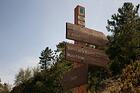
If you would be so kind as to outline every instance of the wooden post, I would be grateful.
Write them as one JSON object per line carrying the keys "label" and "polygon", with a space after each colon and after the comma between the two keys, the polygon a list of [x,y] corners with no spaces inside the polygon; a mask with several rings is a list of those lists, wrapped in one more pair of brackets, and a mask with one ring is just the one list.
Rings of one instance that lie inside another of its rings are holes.
{"label": "wooden post", "polygon": [[[78,25],[82,27],[85,27],[85,8],[81,6],[78,5],[74,10],[74,24]],[[85,84],[86,85],[82,85],[73,89],[73,93],[87,93],[87,85]],[[83,65],[87,66],[87,65],[80,63],[74,62],[74,68],[76,68],[80,66],[84,66]],[[84,46],[87,44],[75,41],[74,43],[80,45]]]}

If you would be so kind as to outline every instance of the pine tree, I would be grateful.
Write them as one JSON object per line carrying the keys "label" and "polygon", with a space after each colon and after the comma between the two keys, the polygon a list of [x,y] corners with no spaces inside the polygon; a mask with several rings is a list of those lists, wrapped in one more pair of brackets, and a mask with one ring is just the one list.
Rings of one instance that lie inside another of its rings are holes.
{"label": "pine tree", "polygon": [[52,59],[53,61],[54,55],[53,57],[53,52],[50,48],[49,50],[49,47],[45,47],[47,48],[41,52],[41,57],[39,57],[40,59],[40,63],[38,64],[41,64],[41,69],[44,70],[48,70],[46,69],[50,68],[51,64]]}
{"label": "pine tree", "polygon": [[139,7],[139,5],[136,6],[136,7],[131,3],[124,3],[123,7],[118,9],[118,13],[113,15],[112,14],[111,20],[108,20],[107,30],[112,32],[112,35],[110,36],[109,37],[110,42],[109,47],[107,51],[111,60],[111,62],[110,67],[113,72],[113,74],[116,74],[120,72],[125,66],[125,65],[130,64],[130,63],[135,61],[136,59],[140,54],[140,19],[138,11]]}

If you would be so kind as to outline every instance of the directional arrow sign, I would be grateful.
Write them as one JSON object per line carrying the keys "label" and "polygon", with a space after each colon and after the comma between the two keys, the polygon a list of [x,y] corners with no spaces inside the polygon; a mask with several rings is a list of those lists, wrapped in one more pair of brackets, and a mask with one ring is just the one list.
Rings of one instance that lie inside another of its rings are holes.
{"label": "directional arrow sign", "polygon": [[65,54],[66,61],[67,60],[73,62],[78,62],[92,65],[96,66],[103,67],[108,63],[109,59],[107,55],[106,55],[104,51],[95,49],[93,48],[79,46],[75,44],[72,44],[66,43]]}
{"label": "directional arrow sign", "polygon": [[88,71],[87,73],[88,69],[87,66],[80,66],[82,67],[75,68],[68,72],[63,76],[62,85],[63,85],[63,89],[65,90],[80,86],[80,85],[87,84],[88,79],[87,81]]}
{"label": "directional arrow sign", "polygon": [[95,30],[83,27],[81,27],[77,25],[69,23],[66,23],[66,38],[69,39],[78,41],[87,43],[99,46],[104,46],[108,43],[108,39],[107,38],[102,32],[96,31]]}

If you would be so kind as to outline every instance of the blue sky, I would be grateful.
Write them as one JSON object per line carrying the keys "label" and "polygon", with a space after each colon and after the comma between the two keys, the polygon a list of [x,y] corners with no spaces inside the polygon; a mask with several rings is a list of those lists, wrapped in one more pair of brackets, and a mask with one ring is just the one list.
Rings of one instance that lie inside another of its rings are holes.
{"label": "blue sky", "polygon": [[122,6],[124,2],[133,2],[134,5],[137,5],[140,1],[140,0],[0,0],[0,77],[3,82],[11,83],[12,84],[13,83],[15,78],[15,74],[17,74],[20,68],[25,68],[29,67],[38,66],[37,65],[39,61],[40,52],[48,46],[53,49],[55,49],[56,44],[67,39],[65,39],[66,22],[70,22],[73,23],[74,15],[74,9],[77,5],[81,5],[85,7],[86,9],[86,27],[87,27],[98,30],[104,32],[106,35],[110,33],[108,33],[105,26],[107,25],[107,19],[110,19],[112,14],[117,13],[117,9]]}

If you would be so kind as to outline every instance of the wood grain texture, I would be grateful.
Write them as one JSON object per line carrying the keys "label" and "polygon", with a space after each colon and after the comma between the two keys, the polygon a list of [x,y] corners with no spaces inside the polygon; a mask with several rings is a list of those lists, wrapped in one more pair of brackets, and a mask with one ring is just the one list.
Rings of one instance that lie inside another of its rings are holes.
{"label": "wood grain texture", "polygon": [[63,85],[64,90],[71,89],[79,86],[85,84],[87,84],[88,78],[87,80],[88,76],[88,70],[87,66],[82,66],[75,68],[70,71],[66,73],[65,74],[63,77],[62,83]]}
{"label": "wood grain texture", "polygon": [[66,38],[68,39],[75,40],[81,42],[87,43],[99,46],[106,46],[108,42],[108,40],[106,36],[101,32],[91,29],[84,27],[79,26],[74,24],[68,23],[66,23]]}
{"label": "wood grain texture", "polygon": [[79,63],[92,65],[101,67],[105,67],[109,61],[109,59],[107,55],[106,55],[104,51],[92,48],[82,46],[68,43],[66,43],[65,52],[65,59],[71,62],[77,62]]}

